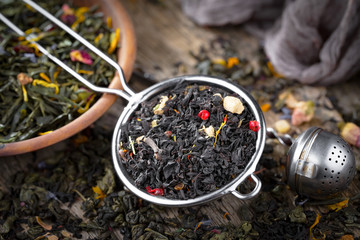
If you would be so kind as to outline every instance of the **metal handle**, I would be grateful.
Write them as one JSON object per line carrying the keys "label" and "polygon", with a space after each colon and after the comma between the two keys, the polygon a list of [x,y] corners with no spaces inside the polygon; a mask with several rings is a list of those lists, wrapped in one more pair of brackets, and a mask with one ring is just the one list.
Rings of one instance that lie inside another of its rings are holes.
{"label": "metal handle", "polygon": [[267,137],[274,139],[276,138],[282,145],[291,146],[294,141],[294,140],[290,135],[286,134],[281,136],[277,134],[277,132],[272,128],[267,128],[266,131]]}
{"label": "metal handle", "polygon": [[135,95],[135,92],[134,92],[127,86],[123,72],[119,64],[114,61],[100,50],[93,45],[84,38],[70,28],[47,11],[31,0],[24,0],[22,1],[29,5],[40,13],[42,14],[50,20],[72,36],[83,44],[99,56],[105,61],[111,65],[118,71],[121,83],[123,87],[124,91],[126,91],[130,96]]}
{"label": "metal handle", "polygon": [[252,174],[250,176],[253,181],[254,181],[256,185],[253,190],[249,193],[245,194],[243,194],[236,190],[235,189],[230,191],[234,196],[242,200],[250,199],[251,198],[258,194],[261,189],[262,184],[260,180],[256,175]]}
{"label": "metal handle", "polygon": [[114,89],[102,87],[99,87],[91,83],[69,67],[63,62],[59,59],[49,53],[46,49],[36,42],[32,40],[31,35],[27,36],[24,32],[15,25],[2,14],[0,12],[0,20],[2,21],[9,27],[19,35],[24,37],[30,42],[36,45],[41,52],[53,61],[86,86],[92,90],[96,92],[107,93],[114,94],[122,97],[129,101],[135,94],[127,85],[125,79],[123,71],[119,64],[118,64],[89,42],[71,29],[40,6],[30,0],[22,0],[26,3],[38,11],[65,31],[67,32],[95,53],[105,61],[114,67],[118,72],[120,79],[120,81],[124,89],[124,91],[118,89]]}

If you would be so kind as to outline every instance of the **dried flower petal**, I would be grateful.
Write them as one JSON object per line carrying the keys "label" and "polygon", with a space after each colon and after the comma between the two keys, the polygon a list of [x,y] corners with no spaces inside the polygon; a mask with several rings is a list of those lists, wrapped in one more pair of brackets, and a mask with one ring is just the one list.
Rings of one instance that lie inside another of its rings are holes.
{"label": "dried flower petal", "polygon": [[312,238],[313,240],[314,238],[312,235],[312,229],[318,224],[321,217],[318,213],[314,222],[311,226],[309,230],[310,231],[310,235]]}
{"label": "dried flower petal", "polygon": [[264,112],[266,112],[270,110],[271,106],[269,103],[266,103],[261,105],[261,110]]}
{"label": "dried flower petal", "polygon": [[350,234],[346,234],[348,235],[343,235],[340,240],[354,240],[354,236]]}
{"label": "dried flower petal", "polygon": [[23,84],[23,86],[28,84],[32,82],[34,80],[26,74],[24,73],[19,73],[17,76],[17,80],[19,81],[22,86]]}
{"label": "dried flower petal", "polygon": [[244,107],[240,99],[232,96],[226,96],[223,100],[223,105],[224,109],[232,113],[242,114],[241,113],[243,112],[244,108]]}
{"label": "dried flower petal", "polygon": [[225,66],[229,69],[233,67],[234,66],[239,64],[239,59],[236,57],[231,57],[227,59],[227,66]]}
{"label": "dried flower petal", "polygon": [[72,61],[76,61],[81,62],[88,65],[91,65],[93,62],[91,57],[86,51],[82,50],[71,50],[70,55],[70,57]]}
{"label": "dried flower petal", "polygon": [[226,124],[227,120],[227,114],[224,118],[224,120],[217,131],[216,130],[215,140],[213,146],[214,148],[215,146],[217,141],[217,137],[221,130],[224,125]]}
{"label": "dried flower petal", "polygon": [[297,126],[305,122],[309,122],[313,118],[315,110],[315,105],[313,101],[309,101],[305,102],[304,101],[300,101],[296,106],[296,107],[293,112],[291,122],[294,126]]}
{"label": "dried flower petal", "polygon": [[277,104],[276,104],[278,108],[282,108],[284,105],[284,103],[287,107],[292,109],[295,108],[298,103],[299,102],[289,90],[285,90],[287,91],[282,92],[278,97],[279,100]]}
{"label": "dried flower petal", "polygon": [[278,120],[280,121],[275,122],[275,126],[274,127],[276,131],[283,134],[288,132],[289,131],[291,127],[288,121],[286,120]]}
{"label": "dried flower petal", "polygon": [[177,184],[174,188],[175,190],[179,190],[178,191],[183,189],[185,185],[183,184],[185,183],[181,183]]}
{"label": "dried flower petal", "polygon": [[104,34],[103,33],[99,33],[95,38],[94,41],[96,45],[97,45],[102,38],[103,38]]}
{"label": "dried flower petal", "polygon": [[47,88],[55,88],[55,94],[58,94],[59,93],[59,89],[58,85],[53,83],[49,83],[45,81],[37,79],[36,79],[32,81],[32,85],[35,86],[35,85],[39,85],[43,86]]}
{"label": "dried flower petal", "polygon": [[337,212],[338,211],[348,206],[349,199],[346,199],[342,201],[334,204],[328,205],[327,206],[329,209],[334,210]]}
{"label": "dried flower petal", "polygon": [[213,59],[212,62],[214,64],[218,64],[224,66],[226,66],[226,61],[224,59],[220,58],[218,59]]}
{"label": "dried flower petal", "polygon": [[111,17],[107,17],[106,19],[106,23],[108,27],[108,28],[112,28],[112,18]]}
{"label": "dried flower petal", "polygon": [[97,194],[98,196],[97,195],[96,199],[100,199],[103,200],[106,196],[101,189],[97,186],[96,187],[92,187],[93,192]]}
{"label": "dried flower petal", "polygon": [[74,9],[70,8],[68,4],[64,4],[62,7],[63,13],[60,17],[61,21],[68,25],[72,25],[76,20],[76,18],[75,14]]}
{"label": "dried flower petal", "polygon": [[202,127],[204,128],[200,130],[203,130],[205,132],[208,137],[215,137],[215,130],[213,126],[208,126],[210,127],[205,128],[205,126]]}
{"label": "dried flower petal", "polygon": [[170,99],[166,96],[162,96],[160,100],[160,103],[154,107],[154,114],[158,115],[162,115],[164,111],[163,110],[164,106],[165,108],[166,102]]}
{"label": "dried flower petal", "polygon": [[145,136],[143,135],[136,138],[136,143],[139,144],[144,140]]}
{"label": "dried flower petal", "polygon": [[71,27],[74,31],[79,24],[80,23],[84,21],[85,21],[85,17],[86,16],[82,15],[90,9],[86,7],[80,7],[82,8],[78,8],[75,12],[76,20],[71,26]]}
{"label": "dried flower petal", "polygon": [[270,71],[274,77],[279,78],[284,78],[284,76],[276,71],[271,62],[269,60],[267,63],[267,66]]}
{"label": "dried flower petal", "polygon": [[118,42],[120,38],[120,30],[118,27],[115,31],[115,33],[112,33],[110,37],[110,46],[108,50],[108,54],[109,54],[113,53],[116,48]]}
{"label": "dried flower petal", "polygon": [[44,223],[40,218],[41,217],[36,216],[36,218],[35,216],[36,220],[40,226],[42,226],[44,229],[49,231],[52,230],[52,225]]}
{"label": "dried flower petal", "polygon": [[51,81],[49,77],[44,73],[40,73],[40,77],[46,81],[50,83],[51,83]]}
{"label": "dried flower petal", "polygon": [[351,122],[347,122],[342,128],[341,131],[341,135],[344,139],[348,143],[357,147],[360,147],[360,127],[355,124]]}
{"label": "dried flower petal", "polygon": [[24,45],[17,45],[13,47],[14,51],[17,53],[33,53],[34,51],[33,49],[28,46]]}

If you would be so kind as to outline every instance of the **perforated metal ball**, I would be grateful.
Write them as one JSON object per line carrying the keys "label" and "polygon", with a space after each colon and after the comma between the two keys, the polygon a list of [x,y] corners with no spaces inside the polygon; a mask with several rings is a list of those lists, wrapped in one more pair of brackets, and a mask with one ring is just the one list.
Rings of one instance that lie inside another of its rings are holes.
{"label": "perforated metal ball", "polygon": [[349,145],[339,136],[326,131],[320,128],[313,127],[304,132],[298,137],[289,150],[287,161],[287,171],[288,183],[298,194],[317,199],[321,199],[328,198],[346,189],[354,178],[356,172],[355,165],[355,158]]}

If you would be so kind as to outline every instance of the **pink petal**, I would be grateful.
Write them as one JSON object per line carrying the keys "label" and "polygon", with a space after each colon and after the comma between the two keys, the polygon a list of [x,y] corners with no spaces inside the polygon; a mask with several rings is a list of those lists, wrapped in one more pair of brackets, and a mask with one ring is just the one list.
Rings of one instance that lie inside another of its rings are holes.
{"label": "pink petal", "polygon": [[76,61],[81,62],[88,65],[91,65],[93,62],[90,55],[86,52],[82,50],[71,50],[70,55],[70,57],[72,61]]}

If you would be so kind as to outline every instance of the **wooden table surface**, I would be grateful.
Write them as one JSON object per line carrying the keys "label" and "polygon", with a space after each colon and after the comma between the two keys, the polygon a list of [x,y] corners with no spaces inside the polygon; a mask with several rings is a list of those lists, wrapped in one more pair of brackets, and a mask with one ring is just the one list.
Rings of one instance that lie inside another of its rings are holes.
{"label": "wooden table surface", "polygon": [[[195,67],[196,61],[188,52],[198,52],[201,46],[206,46],[210,40],[220,37],[231,39],[236,42],[236,47],[243,56],[251,58],[260,46],[256,38],[249,35],[239,26],[213,28],[199,27],[190,20],[182,13],[180,4],[176,1],[121,0],[133,21],[136,33],[138,50],[136,63],[138,68],[146,73],[147,81],[139,76],[139,71],[131,78],[131,86],[137,91],[143,89],[156,82],[176,76],[186,74],[197,74]],[[198,207],[198,210],[210,217],[215,225],[227,224],[229,220],[223,216],[225,212],[229,213],[231,223],[239,224],[246,218],[240,213],[240,209],[250,204],[252,200],[240,200],[229,194],[220,199]],[[305,91],[309,91],[313,88],[324,92],[321,94],[336,96],[339,100],[339,104],[349,111],[360,103],[359,93],[360,89],[359,85],[355,80],[347,83],[326,88],[322,87],[312,87],[302,86]],[[26,170],[26,161],[31,161],[31,153],[26,155],[7,157],[0,161],[2,172],[0,179],[1,185],[5,188],[8,176],[16,170],[21,169]],[[116,121],[126,102],[119,99],[107,113],[94,125],[113,129]],[[343,196],[352,196],[360,192],[359,178],[357,176]],[[287,148],[271,140],[267,141],[275,145],[274,158],[284,158]],[[271,127],[279,116],[272,113],[265,113],[267,125]],[[163,215],[178,217],[178,208],[168,208]],[[287,194],[290,205],[294,205],[294,198],[296,194],[290,189]],[[61,147],[61,143],[46,150],[40,150],[38,155],[55,148]],[[356,161],[359,161],[359,151],[355,148]],[[309,126],[305,125],[296,130],[300,132]],[[180,68],[175,67],[178,63],[182,63]],[[354,232],[355,236],[360,236],[359,232]]]}

